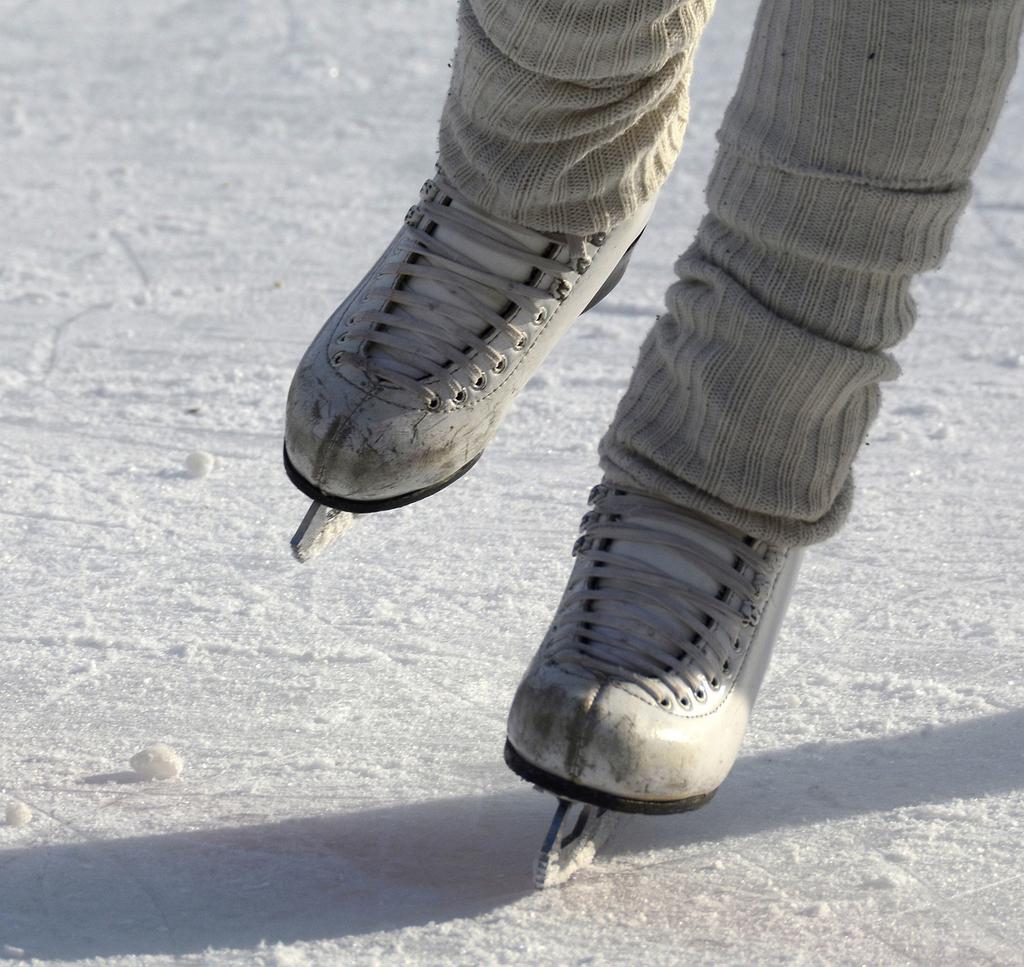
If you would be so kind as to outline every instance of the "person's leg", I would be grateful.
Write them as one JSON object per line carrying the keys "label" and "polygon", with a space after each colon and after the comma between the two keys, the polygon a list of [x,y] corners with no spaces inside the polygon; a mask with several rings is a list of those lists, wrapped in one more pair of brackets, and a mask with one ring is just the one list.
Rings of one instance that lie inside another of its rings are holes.
{"label": "person's leg", "polygon": [[617,280],[680,146],[686,114],[686,89],[697,39],[711,9],[709,0],[466,0],[461,4],[459,42],[440,137],[439,168],[381,259],[328,321],[310,346],[293,379],[287,406],[285,464],[293,483],[316,501],[360,514],[414,502],[451,483],[481,455],[515,396],[575,318],[606,295]]}
{"label": "person's leg", "polygon": [[607,478],[721,519],[753,535],[783,544],[810,543],[834,534],[848,511],[852,489],[850,468],[880,403],[879,382],[897,377],[899,368],[887,352],[909,332],[915,317],[909,286],[914,274],[936,267],[948,249],[955,222],[969,199],[969,179],[987,143],[1014,70],[1024,4],[1017,0],[766,0],[760,11],[743,75],[719,135],[721,146],[707,190],[709,211],[692,246],[676,263],[677,281],[668,292],[667,306],[641,351],[635,375],[601,448]]}
{"label": "person's leg", "polygon": [[461,0],[459,41],[440,136],[440,165],[455,186],[489,213],[542,231],[584,234],[611,229],[656,194],[674,164],[681,145],[688,110],[687,89],[698,40],[712,10],[713,0]]}
{"label": "person's leg", "polygon": [[879,404],[879,383],[899,373],[887,351],[907,333],[915,316],[908,286],[914,275],[939,264],[969,193],[968,180],[990,136],[1015,64],[1024,0],[763,0],[742,79],[720,134],[721,146],[708,188],[709,211],[691,248],[680,258],[667,306],[641,351],[635,374],[601,448],[606,483],[596,488],[574,552],[578,559],[551,627],[515,696],[509,718],[507,760],[520,775],[557,793],[627,811],[674,811],[706,802],[733,764],[796,573],[801,545],[825,538],[840,526],[850,501],[850,467]]}

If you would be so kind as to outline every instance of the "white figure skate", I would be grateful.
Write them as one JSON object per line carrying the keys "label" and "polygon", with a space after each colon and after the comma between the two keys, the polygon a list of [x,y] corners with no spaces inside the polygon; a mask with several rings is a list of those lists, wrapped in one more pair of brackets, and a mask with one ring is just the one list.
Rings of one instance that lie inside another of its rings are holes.
{"label": "white figure skate", "polygon": [[[493,437],[510,404],[572,322],[608,294],[620,278],[653,207],[653,201],[610,232],[585,237],[544,234],[492,218],[459,195],[440,175],[426,184],[399,233],[369,273],[325,324],[299,364],[288,395],[284,458],[289,479],[315,503],[292,543],[300,560],[313,556],[351,521],[351,516],[401,507],[441,490],[470,469]],[[321,506],[341,513],[319,513]]]}
{"label": "white figure skate", "polygon": [[791,593],[801,556],[800,549],[780,550],[663,501],[602,484],[595,488],[574,550],[577,560],[552,625],[516,693],[509,716],[505,761],[521,777],[559,797],[559,806],[535,868],[538,887],[561,882],[593,857],[616,813],[668,814],[697,808],[709,801],[733,765]]}

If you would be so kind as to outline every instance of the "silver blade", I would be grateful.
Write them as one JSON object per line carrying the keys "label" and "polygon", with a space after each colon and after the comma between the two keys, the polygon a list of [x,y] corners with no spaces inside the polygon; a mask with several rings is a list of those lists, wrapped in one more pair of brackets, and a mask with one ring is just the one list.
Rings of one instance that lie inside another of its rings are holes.
{"label": "silver blade", "polygon": [[318,556],[332,543],[349,529],[355,521],[355,515],[313,501],[310,506],[302,522],[290,542],[294,557],[300,562],[306,562]]}
{"label": "silver blade", "polygon": [[593,862],[597,852],[608,840],[618,822],[619,815],[606,809],[576,802],[560,797],[554,817],[534,865],[534,884],[539,890],[563,884],[577,871]]}

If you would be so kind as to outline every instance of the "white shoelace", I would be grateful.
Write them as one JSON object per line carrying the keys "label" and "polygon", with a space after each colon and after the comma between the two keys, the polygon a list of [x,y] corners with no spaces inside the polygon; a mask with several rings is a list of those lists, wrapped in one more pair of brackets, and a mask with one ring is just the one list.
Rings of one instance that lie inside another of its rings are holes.
{"label": "white shoelace", "polygon": [[[601,244],[603,236],[585,238],[550,236],[491,220],[438,177],[424,185],[419,203],[406,216],[406,230],[413,243],[407,257],[385,264],[363,298],[374,307],[354,312],[351,324],[343,331],[332,360],[337,367],[352,366],[387,384],[411,392],[433,409],[440,405],[440,396],[423,382],[433,376],[443,381],[457,404],[465,401],[468,388],[453,376],[453,369],[462,369],[473,389],[482,390],[491,374],[501,374],[508,365],[507,355],[492,344],[497,335],[504,332],[514,353],[525,349],[530,340],[526,330],[510,321],[524,309],[531,326],[543,327],[552,308],[568,295],[574,274],[583,273],[591,261],[590,246]],[[517,281],[494,269],[496,265],[518,267],[524,281]],[[535,284],[549,279],[545,288]],[[551,257],[558,252],[566,261]]]}
{"label": "white shoelace", "polygon": [[782,551],[730,534],[711,521],[656,499],[601,485],[591,492],[592,509],[584,516],[574,554],[585,561],[563,603],[547,642],[548,655],[553,661],[631,682],[666,707],[676,701],[685,708],[704,701],[735,671],[743,626],[755,624],[784,555]]}

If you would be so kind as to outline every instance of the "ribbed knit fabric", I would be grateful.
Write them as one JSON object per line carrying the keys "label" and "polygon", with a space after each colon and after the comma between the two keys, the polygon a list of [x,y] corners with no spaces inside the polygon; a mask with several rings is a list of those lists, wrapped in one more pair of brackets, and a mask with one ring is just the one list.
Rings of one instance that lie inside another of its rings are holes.
{"label": "ribbed knit fabric", "polygon": [[779,544],[807,544],[836,532],[849,508],[852,489],[851,464],[879,407],[879,382],[897,377],[899,367],[885,351],[907,334],[915,319],[908,288],[913,275],[939,265],[969,194],[968,180],[990,136],[1014,68],[1024,6],[1022,0],[763,0],[743,74],[719,135],[720,148],[707,190],[709,211],[691,248],[678,260],[665,315],[659,318],[641,351],[633,380],[601,445],[602,464],[609,479],[674,501]]}
{"label": "ribbed knit fabric", "polygon": [[494,215],[543,231],[585,234],[613,227],[658,191],[673,166],[681,145],[688,109],[687,90],[695,47],[714,3],[708,0],[460,0],[458,45],[440,133],[440,165],[455,187]]}

